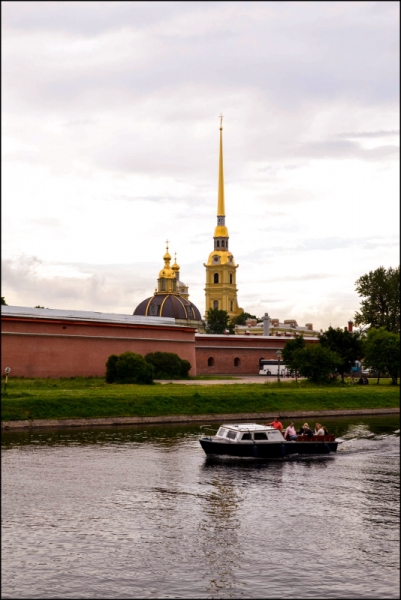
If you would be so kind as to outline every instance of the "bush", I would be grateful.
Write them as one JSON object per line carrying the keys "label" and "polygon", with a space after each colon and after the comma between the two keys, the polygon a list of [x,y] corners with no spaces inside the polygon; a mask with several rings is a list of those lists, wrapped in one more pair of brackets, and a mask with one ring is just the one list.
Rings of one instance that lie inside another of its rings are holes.
{"label": "bush", "polygon": [[114,354],[110,355],[106,363],[106,382],[109,383],[113,383],[116,379],[116,364],[118,360],[118,355]]}
{"label": "bush", "polygon": [[165,352],[157,352],[153,353],[149,353],[145,356],[145,360],[154,367],[154,377],[158,379],[180,379],[188,377],[189,370],[191,369],[191,364],[186,360],[181,359],[177,354]]}
{"label": "bush", "polygon": [[115,383],[149,384],[153,383],[154,370],[152,365],[146,362],[142,355],[130,352],[125,352],[118,356],[116,355],[111,355],[106,364],[106,382],[110,383],[117,382]]}

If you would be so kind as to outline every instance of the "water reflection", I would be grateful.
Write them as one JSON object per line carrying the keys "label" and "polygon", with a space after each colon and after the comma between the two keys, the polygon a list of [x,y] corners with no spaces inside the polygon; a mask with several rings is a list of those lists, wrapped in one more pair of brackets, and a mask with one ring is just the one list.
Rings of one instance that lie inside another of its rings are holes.
{"label": "water reflection", "polygon": [[198,442],[199,425],[128,427],[7,432],[3,436],[3,580],[4,598],[133,598],[165,598],[290,597],[316,598],[316,589],[325,598],[344,598],[344,588],[350,598],[398,598],[399,534],[398,530],[399,456],[399,417],[365,418],[324,421],[330,430],[345,440],[337,455],[294,457],[273,461],[205,456]]}

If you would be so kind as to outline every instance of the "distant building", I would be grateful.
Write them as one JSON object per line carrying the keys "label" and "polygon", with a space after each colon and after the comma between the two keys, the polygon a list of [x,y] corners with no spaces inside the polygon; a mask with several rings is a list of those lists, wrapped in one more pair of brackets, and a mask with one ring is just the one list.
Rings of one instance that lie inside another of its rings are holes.
{"label": "distant building", "polygon": [[235,334],[240,335],[275,336],[276,337],[294,337],[302,335],[306,338],[317,338],[321,331],[314,330],[312,322],[300,327],[295,319],[288,319],[281,322],[276,318],[269,319],[271,318],[266,314],[263,321],[258,323],[256,319],[247,319],[246,324],[242,326],[237,324],[235,327]]}
{"label": "distant building", "polygon": [[166,242],[166,252],[163,257],[164,261],[164,266],[160,272],[157,281],[157,287],[152,297],[143,300],[136,308],[132,314],[136,316],[148,316],[174,318],[177,325],[195,327],[198,331],[202,331],[202,321],[200,312],[196,306],[189,299],[188,286],[180,280],[180,268],[176,261],[171,267],[170,265],[171,257],[168,251],[168,242]]}

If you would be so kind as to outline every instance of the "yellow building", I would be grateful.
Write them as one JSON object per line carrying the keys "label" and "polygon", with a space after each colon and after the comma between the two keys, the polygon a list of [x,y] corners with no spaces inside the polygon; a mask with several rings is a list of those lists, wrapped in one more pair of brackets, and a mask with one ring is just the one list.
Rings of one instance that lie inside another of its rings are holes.
{"label": "yellow building", "polygon": [[222,117],[220,117],[220,142],[219,163],[218,186],[217,223],[214,233],[214,250],[210,254],[207,263],[203,265],[206,267],[205,307],[205,311],[215,308],[227,311],[231,319],[242,313],[243,309],[238,307],[237,295],[236,274],[239,265],[236,264],[233,255],[229,249],[229,236],[225,221],[224,181],[223,164]]}

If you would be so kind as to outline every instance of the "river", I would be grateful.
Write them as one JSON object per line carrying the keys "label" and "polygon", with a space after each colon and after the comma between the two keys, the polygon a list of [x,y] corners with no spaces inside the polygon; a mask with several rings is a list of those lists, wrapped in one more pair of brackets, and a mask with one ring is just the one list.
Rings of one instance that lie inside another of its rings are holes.
{"label": "river", "polygon": [[207,459],[198,443],[199,425],[160,426],[77,429],[45,429],[2,434],[2,598],[399,598],[399,416],[324,419],[325,426],[343,440],[336,455],[266,461],[254,459]]}

